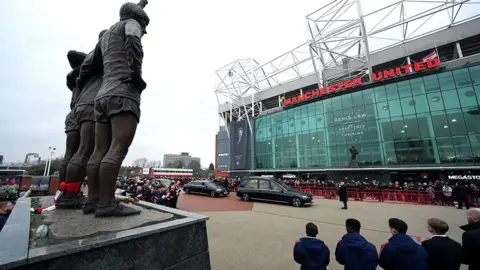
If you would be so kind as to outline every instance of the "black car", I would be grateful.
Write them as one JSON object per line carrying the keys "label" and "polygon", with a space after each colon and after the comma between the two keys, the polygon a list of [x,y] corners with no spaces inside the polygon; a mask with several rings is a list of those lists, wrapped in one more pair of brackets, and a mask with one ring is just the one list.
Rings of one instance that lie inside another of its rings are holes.
{"label": "black car", "polygon": [[254,200],[288,203],[296,207],[313,203],[312,195],[301,191],[294,190],[283,183],[272,178],[267,178],[258,177],[252,178],[245,179],[239,184],[236,195],[245,201]]}
{"label": "black car", "polygon": [[161,184],[166,187],[170,187],[170,186],[172,182],[171,180],[164,178],[154,178],[156,179],[152,179],[151,182],[156,182],[160,184]]}
{"label": "black car", "polygon": [[211,181],[201,180],[197,181],[193,181],[183,186],[183,191],[188,194],[192,193],[199,194],[209,195],[212,197],[220,197],[227,196],[229,195],[229,191],[223,187],[218,185]]}

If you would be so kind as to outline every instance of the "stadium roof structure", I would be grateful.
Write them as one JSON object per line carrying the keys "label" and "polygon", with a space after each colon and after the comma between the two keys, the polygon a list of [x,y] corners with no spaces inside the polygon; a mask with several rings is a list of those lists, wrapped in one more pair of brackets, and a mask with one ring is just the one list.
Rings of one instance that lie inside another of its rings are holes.
{"label": "stadium roof structure", "polygon": [[[219,114],[225,124],[234,121],[247,120],[251,128],[250,119],[268,111],[262,103],[265,99],[278,96],[278,105],[282,102],[279,93],[284,93],[317,83],[319,87],[354,77],[362,77],[367,81],[371,81],[372,68],[377,65],[415,54],[426,48],[433,48],[480,33],[480,0],[404,0],[368,1],[368,6],[364,5],[367,1],[355,0],[334,0],[306,16],[307,25],[309,36],[306,42],[266,63],[260,64],[253,59],[237,60],[216,71],[220,81],[215,91],[219,107]],[[281,106],[277,106],[274,110],[282,110]]]}

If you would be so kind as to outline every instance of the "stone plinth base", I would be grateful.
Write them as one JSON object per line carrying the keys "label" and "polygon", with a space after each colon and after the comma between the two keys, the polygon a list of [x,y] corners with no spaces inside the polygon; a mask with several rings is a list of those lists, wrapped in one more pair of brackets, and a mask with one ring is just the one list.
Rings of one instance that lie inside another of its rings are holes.
{"label": "stone plinth base", "polygon": [[[56,239],[46,244],[31,244],[42,240],[28,242],[29,226],[16,226],[10,222],[18,223],[21,218],[25,224],[30,224],[30,218],[34,221],[39,217],[30,215],[31,198],[19,199],[19,205],[24,207],[15,207],[4,229],[0,234],[0,269],[70,269],[74,270],[109,269],[190,269],[203,270],[211,269],[210,263],[206,225],[207,217],[140,201],[135,207],[142,207],[142,215],[118,218],[96,219],[90,216],[82,216],[74,210],[55,210],[49,213],[42,213],[46,226],[52,226],[47,237],[52,237]],[[63,227],[65,222],[71,223],[69,228],[83,228],[73,232]],[[18,246],[14,255],[10,250],[12,241]]]}
{"label": "stone plinth base", "polygon": [[351,162],[350,160],[349,168],[359,168],[359,164],[357,160],[352,160]]}

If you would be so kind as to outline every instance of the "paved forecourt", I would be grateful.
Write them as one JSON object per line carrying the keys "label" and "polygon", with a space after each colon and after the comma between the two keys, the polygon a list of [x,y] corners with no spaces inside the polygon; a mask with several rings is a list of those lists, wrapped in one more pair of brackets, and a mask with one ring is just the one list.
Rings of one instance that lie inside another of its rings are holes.
{"label": "paved forecourt", "polygon": [[192,212],[219,211],[247,211],[252,210],[253,206],[253,202],[244,202],[240,200],[236,196],[234,192],[225,197],[219,197],[213,198],[207,195],[189,194],[182,192],[177,203],[177,207],[182,210]]}
{"label": "paved forecourt", "polygon": [[252,211],[209,211],[201,213],[211,217],[207,224],[212,268],[220,270],[227,269],[231,270],[240,269],[267,269],[284,270],[299,269],[299,265],[293,261],[293,244],[296,239],[305,235],[305,223],[314,222],[319,228],[319,238],[325,241],[331,252],[331,263],[328,269],[344,269],[334,260],[334,252],[337,242],[345,232],[344,223],[347,218],[358,218],[362,224],[362,234],[379,248],[391,236],[388,227],[388,218],[396,217],[404,220],[409,224],[409,235],[421,235],[428,236],[426,225],[426,220],[431,217],[435,217],[445,220],[451,228],[448,236],[460,242],[462,232],[458,227],[466,222],[466,211],[449,207],[357,202],[349,202],[349,210],[341,210],[341,203],[335,200],[317,199],[311,207],[295,208],[287,205],[260,203],[254,203]]}

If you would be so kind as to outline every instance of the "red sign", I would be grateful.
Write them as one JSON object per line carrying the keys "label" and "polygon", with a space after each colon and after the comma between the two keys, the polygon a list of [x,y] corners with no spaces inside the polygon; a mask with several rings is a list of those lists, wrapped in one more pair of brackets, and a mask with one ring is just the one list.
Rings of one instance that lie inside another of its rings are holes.
{"label": "red sign", "polygon": [[[362,85],[361,78],[353,78],[353,79],[329,85],[329,86],[314,90],[308,91],[295,97],[288,98],[283,100],[283,106],[285,107],[309,100],[318,97],[352,88]],[[412,73],[412,71],[417,72],[422,71],[428,69],[432,69],[440,65],[440,59],[438,58],[427,59],[425,62],[418,62],[374,73],[372,76],[373,81],[380,81],[386,79],[392,78],[406,74]]]}
{"label": "red sign", "polygon": [[355,78],[353,79],[334,84],[332,84],[326,87],[322,87],[321,89],[312,90],[304,93],[296,97],[289,98],[284,100],[283,106],[287,106],[302,102],[308,100],[321,96],[332,93],[340,91],[358,86],[362,84],[361,78]]}
{"label": "red sign", "polygon": [[413,67],[413,71],[417,72],[422,71],[427,69],[431,69],[439,66],[440,62],[439,58],[431,58],[433,59],[429,59],[424,62],[417,62],[412,65],[413,64],[408,64],[400,67],[396,67],[396,68],[374,73],[372,75],[373,81],[379,81],[384,79],[393,78],[404,74],[408,74],[412,72]]}

